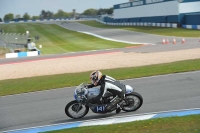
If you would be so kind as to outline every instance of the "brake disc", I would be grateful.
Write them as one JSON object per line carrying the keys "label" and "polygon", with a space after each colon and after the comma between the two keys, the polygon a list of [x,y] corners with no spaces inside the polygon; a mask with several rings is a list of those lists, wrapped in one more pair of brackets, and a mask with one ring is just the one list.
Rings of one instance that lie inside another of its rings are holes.
{"label": "brake disc", "polygon": [[129,101],[127,102],[129,103],[126,105],[124,106],[129,107],[135,104],[135,100],[131,98],[125,100]]}
{"label": "brake disc", "polygon": [[[71,107],[73,111],[75,111],[76,112],[79,106],[79,105],[76,104]],[[79,111],[84,107],[80,106]]]}

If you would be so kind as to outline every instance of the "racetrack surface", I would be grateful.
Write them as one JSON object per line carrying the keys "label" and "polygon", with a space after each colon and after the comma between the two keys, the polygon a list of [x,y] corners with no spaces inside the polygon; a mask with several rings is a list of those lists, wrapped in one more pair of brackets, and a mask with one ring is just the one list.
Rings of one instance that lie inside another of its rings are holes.
{"label": "racetrack surface", "polygon": [[[69,88],[64,88],[55,90],[31,93],[9,96],[4,97],[0,97],[0,131],[4,131],[9,130],[29,127],[53,124],[76,121],[68,118],[64,113],[64,109],[65,105],[73,99],[74,86]],[[200,108],[200,95],[199,85],[200,75],[200,71],[196,72],[192,72],[180,74],[176,74],[137,79],[133,79],[122,81],[126,84],[132,85],[144,98],[144,104],[138,111],[130,113],[125,113],[123,112],[118,115],[138,114],[154,112],[171,110],[175,110],[193,108]],[[121,30],[102,29],[86,26],[89,30],[83,29],[85,26],[81,24],[75,23],[69,23],[61,25],[72,30],[84,31],[89,32],[114,39],[118,39],[126,41],[140,41],[143,43],[147,42],[156,44],[154,45],[150,45],[134,48],[129,48],[110,50],[110,52],[114,52],[119,51],[126,53],[132,52],[137,53],[155,53],[160,52],[173,51],[179,53],[175,50],[185,50],[189,51],[189,49],[200,48],[200,44],[197,39],[192,38],[186,38],[186,45],[180,43],[181,37],[179,41],[176,45],[171,44],[165,45],[161,44],[163,36],[160,36]],[[53,58],[60,58],[68,56],[80,56],[84,54],[96,54],[99,52],[106,52],[103,50],[99,51],[82,52],[66,54],[56,55],[50,55],[34,57],[15,59],[0,59],[0,64],[7,64],[11,63],[22,62],[42,60]],[[116,116],[115,113],[108,114],[102,115],[95,114],[90,111],[84,118],[78,120],[85,120],[102,118],[102,117],[106,118],[112,116]],[[188,39],[191,39],[191,42],[187,42]],[[188,53],[192,55],[196,53],[194,53]],[[144,62],[150,58],[148,57]]]}
{"label": "racetrack surface", "polygon": [[[64,112],[65,105],[73,99],[74,86],[69,88],[65,88],[54,90],[23,94],[10,96],[0,97],[0,131],[3,131],[15,129],[45,125],[76,121],[67,117]],[[138,92],[142,95],[144,99],[144,103],[142,107],[138,111],[134,112],[127,113],[123,112],[118,115],[125,115],[146,113],[162,111],[174,110],[194,108],[200,108],[200,91],[199,87],[200,75],[200,71],[196,71],[194,72],[190,72],[177,74],[173,74],[134,79],[124,80],[122,82],[130,85],[136,88],[136,92]],[[78,120],[78,121],[85,120],[103,118],[107,118],[112,117],[117,115],[114,113],[103,115],[95,114],[90,111],[84,118]]]}

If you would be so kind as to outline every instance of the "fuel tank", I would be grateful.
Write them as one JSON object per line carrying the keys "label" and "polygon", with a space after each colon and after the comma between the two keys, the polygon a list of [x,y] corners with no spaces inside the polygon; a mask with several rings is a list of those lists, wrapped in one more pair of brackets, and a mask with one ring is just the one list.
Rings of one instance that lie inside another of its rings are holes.
{"label": "fuel tank", "polygon": [[95,97],[99,95],[100,91],[98,88],[90,88],[92,89],[88,89],[88,91],[87,98],[90,99]]}

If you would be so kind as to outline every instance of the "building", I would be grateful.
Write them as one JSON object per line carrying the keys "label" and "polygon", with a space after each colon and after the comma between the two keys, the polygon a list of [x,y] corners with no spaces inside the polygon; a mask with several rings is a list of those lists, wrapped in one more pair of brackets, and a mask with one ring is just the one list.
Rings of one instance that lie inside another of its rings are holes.
{"label": "building", "polygon": [[200,25],[200,0],[129,0],[129,2],[115,5],[114,6],[113,18],[108,17],[103,20],[106,22],[119,23],[124,22],[122,23],[135,22],[141,22],[162,23],[176,23],[181,26],[182,25]]}

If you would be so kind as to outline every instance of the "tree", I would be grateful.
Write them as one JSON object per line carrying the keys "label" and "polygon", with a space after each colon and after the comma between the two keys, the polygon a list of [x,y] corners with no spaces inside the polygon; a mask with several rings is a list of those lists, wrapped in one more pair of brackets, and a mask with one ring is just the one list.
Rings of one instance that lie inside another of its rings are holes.
{"label": "tree", "polygon": [[105,9],[107,8],[103,9],[102,8],[97,11],[97,15],[108,14],[113,14],[113,8],[111,8]]}
{"label": "tree", "polygon": [[109,8],[108,10],[107,8],[107,14],[113,14],[113,8]]}
{"label": "tree", "polygon": [[31,18],[29,14],[27,13],[26,12],[23,16],[24,20],[29,20]]}
{"label": "tree", "polygon": [[47,11],[46,14],[46,18],[53,18],[54,14],[53,12]]}
{"label": "tree", "polygon": [[46,18],[46,11],[44,10],[42,10],[40,16],[40,18],[43,18],[41,19]]}
{"label": "tree", "polygon": [[9,21],[14,19],[14,15],[11,13],[7,14],[4,16],[4,21]]}
{"label": "tree", "polygon": [[74,17],[74,13],[73,12],[69,12],[71,13],[68,13],[69,18],[70,17]]}
{"label": "tree", "polygon": [[20,16],[19,14],[15,16],[15,19],[17,19],[21,18],[21,14]]}
{"label": "tree", "polygon": [[35,20],[41,18],[38,16],[32,16],[32,19]]}
{"label": "tree", "polygon": [[97,10],[92,8],[88,9],[83,12],[83,15],[87,15],[92,16],[97,15]]}
{"label": "tree", "polygon": [[40,18],[45,19],[49,18],[53,18],[54,14],[53,12],[49,11],[42,10],[40,16]]}
{"label": "tree", "polygon": [[2,22],[2,19],[0,17],[0,22]]}
{"label": "tree", "polygon": [[69,13],[62,11],[64,10],[59,9],[57,13],[55,14],[54,15],[55,18],[64,18],[69,17]]}

